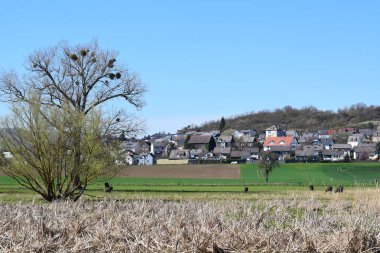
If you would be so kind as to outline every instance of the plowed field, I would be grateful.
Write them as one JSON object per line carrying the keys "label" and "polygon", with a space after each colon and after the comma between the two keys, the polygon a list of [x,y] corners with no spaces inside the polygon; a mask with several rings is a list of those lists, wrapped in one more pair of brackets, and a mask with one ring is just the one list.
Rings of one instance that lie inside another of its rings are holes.
{"label": "plowed field", "polygon": [[212,179],[240,179],[240,165],[216,165],[167,165],[145,166],[129,166],[121,170],[118,176],[122,177],[135,178],[189,178]]}

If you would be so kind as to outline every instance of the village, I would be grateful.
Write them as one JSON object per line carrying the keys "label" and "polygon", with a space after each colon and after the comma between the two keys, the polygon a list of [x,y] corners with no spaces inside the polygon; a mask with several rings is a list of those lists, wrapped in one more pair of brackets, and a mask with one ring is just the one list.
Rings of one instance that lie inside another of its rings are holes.
{"label": "village", "polygon": [[135,165],[178,164],[228,163],[256,163],[264,153],[272,152],[280,162],[341,162],[378,160],[379,153],[380,133],[379,129],[359,128],[343,128],[336,130],[322,130],[307,132],[292,130],[284,130],[279,126],[273,125],[258,134],[255,130],[244,130],[228,129],[222,132],[218,130],[206,132],[190,131],[183,134],[170,134],[160,133],[148,136],[140,140],[128,140],[124,138],[120,138],[122,151],[118,160],[118,164]]}

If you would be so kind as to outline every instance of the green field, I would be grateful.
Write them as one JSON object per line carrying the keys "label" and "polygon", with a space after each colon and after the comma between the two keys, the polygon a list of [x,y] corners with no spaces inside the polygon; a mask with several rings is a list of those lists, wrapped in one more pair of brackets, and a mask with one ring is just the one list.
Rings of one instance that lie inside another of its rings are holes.
{"label": "green field", "polygon": [[[322,185],[336,184],[353,185],[369,185],[374,184],[376,179],[380,181],[380,163],[307,163],[309,164],[301,163],[289,163],[287,164],[282,164],[271,173],[269,180],[271,183],[290,184],[309,185],[307,184]],[[264,180],[257,178],[256,165],[250,165],[246,164],[241,166],[241,179],[246,179],[253,178],[254,183],[262,183]]]}
{"label": "green field", "polygon": [[[119,197],[126,196],[133,197],[133,194],[138,193],[153,196],[162,195],[185,194],[199,194],[203,192],[212,194],[215,193],[241,193],[243,188],[247,186],[257,193],[286,192],[291,192],[305,190],[309,184],[315,185],[317,190],[323,191],[326,185],[343,185],[346,187],[368,187],[376,185],[376,179],[380,180],[380,163],[311,163],[307,164],[301,163],[290,163],[286,164],[282,164],[270,174],[268,186],[264,183],[264,179],[258,177],[256,165],[250,164],[245,164],[241,165],[240,179],[184,179],[136,178],[117,177],[109,180],[115,189],[114,195]],[[30,193],[16,183],[15,181],[3,175],[0,179],[0,194],[3,196],[8,194],[10,198],[17,196]],[[105,179],[99,179],[88,187],[88,194],[96,196],[105,196],[102,191]]]}
{"label": "green field", "polygon": [[[336,184],[364,186],[374,185],[376,179],[380,180],[380,163],[293,163],[283,164],[278,167],[270,174],[269,185],[290,185],[292,186],[301,185],[299,186],[312,184],[317,185],[338,185]],[[264,179],[258,177],[257,172],[257,166],[254,164],[243,164],[241,167],[241,179],[171,179],[149,178],[115,178],[110,181],[113,185],[139,186],[230,186],[255,185],[265,185]],[[101,181],[94,184],[96,185],[103,182]]]}

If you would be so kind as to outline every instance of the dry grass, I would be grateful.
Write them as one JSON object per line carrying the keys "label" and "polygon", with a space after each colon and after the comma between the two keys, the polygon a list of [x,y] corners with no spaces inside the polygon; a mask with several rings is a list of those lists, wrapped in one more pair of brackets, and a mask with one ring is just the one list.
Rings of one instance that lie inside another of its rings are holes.
{"label": "dry grass", "polygon": [[16,204],[0,204],[1,219],[0,224],[0,252],[212,252],[214,244],[228,252],[286,252],[300,251],[307,252],[380,252],[380,191],[374,190],[361,197],[359,192],[350,201],[337,196],[325,201],[314,198],[283,198],[253,201],[241,200],[223,200],[215,201],[197,200],[177,202],[153,199],[122,201],[108,200],[96,202],[64,202],[49,204],[20,203]]}

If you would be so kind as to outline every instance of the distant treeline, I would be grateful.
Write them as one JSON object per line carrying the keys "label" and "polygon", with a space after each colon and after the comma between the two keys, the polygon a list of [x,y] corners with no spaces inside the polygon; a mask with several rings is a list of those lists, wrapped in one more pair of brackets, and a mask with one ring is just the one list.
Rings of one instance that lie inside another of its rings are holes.
{"label": "distant treeline", "polygon": [[[370,128],[376,126],[376,121],[380,121],[380,106],[370,106],[361,103],[340,109],[336,111],[328,110],[320,110],[312,106],[306,107],[299,109],[289,106],[271,111],[267,110],[239,115],[228,118],[225,118],[225,124],[224,129],[232,128],[241,130],[246,129],[256,129],[259,133],[272,125],[279,126],[284,129],[292,129],[308,131],[323,129],[336,129],[344,127],[355,127]],[[207,122],[199,126],[190,125],[180,130],[182,132],[193,130],[203,131],[218,130],[220,126],[220,119]]]}

